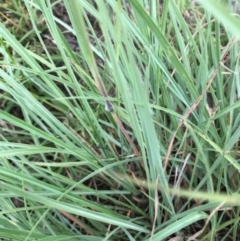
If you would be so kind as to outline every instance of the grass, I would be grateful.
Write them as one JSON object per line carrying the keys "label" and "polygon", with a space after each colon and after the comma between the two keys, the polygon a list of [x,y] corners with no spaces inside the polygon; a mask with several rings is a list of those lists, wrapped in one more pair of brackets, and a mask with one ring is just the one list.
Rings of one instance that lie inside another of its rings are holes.
{"label": "grass", "polygon": [[[165,0],[163,5],[156,1],[111,1],[64,1],[71,23],[64,22],[53,14],[54,1],[28,0],[1,3],[0,44],[0,165],[0,236],[1,240],[59,240],[147,240],[151,241],[170,240],[239,240],[239,169],[239,121],[240,94],[239,77],[239,17],[231,15],[225,4],[210,0],[201,0],[201,5],[194,5],[188,1]],[[79,51],[74,51],[65,32],[76,36],[76,41]]]}

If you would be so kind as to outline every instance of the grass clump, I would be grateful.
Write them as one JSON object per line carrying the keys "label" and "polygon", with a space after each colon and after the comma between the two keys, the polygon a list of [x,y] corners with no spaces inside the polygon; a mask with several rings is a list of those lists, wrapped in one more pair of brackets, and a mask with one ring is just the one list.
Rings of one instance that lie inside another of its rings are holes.
{"label": "grass clump", "polygon": [[231,15],[224,4],[201,0],[201,6],[187,1],[118,1],[101,1],[73,0],[69,1],[15,0],[10,3],[6,1],[1,4],[0,43],[0,96],[1,100],[0,121],[0,171],[1,177],[0,210],[0,237],[4,240],[168,240],[239,240],[239,219],[239,99],[239,40],[238,17]]}

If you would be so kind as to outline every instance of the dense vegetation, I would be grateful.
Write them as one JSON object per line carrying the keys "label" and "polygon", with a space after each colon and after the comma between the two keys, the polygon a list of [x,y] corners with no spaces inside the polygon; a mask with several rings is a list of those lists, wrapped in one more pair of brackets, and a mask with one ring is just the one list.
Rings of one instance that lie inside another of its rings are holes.
{"label": "dense vegetation", "polygon": [[203,0],[198,4],[191,1],[123,0],[66,0],[62,1],[38,0],[1,0],[0,7],[0,158],[0,240],[39,240],[43,241],[76,240],[96,241],[109,240],[239,240],[240,198],[239,157],[240,115],[239,46],[240,26],[237,13],[239,9],[238,3]]}

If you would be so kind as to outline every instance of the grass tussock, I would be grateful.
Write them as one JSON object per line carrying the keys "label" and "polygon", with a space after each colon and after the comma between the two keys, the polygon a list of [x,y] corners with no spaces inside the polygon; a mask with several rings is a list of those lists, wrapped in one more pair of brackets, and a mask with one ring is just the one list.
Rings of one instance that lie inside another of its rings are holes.
{"label": "grass tussock", "polygon": [[197,4],[191,1],[161,1],[111,0],[101,1],[73,0],[69,1],[16,0],[2,2],[0,6],[0,167],[0,240],[84,240],[88,241],[117,240],[239,240],[239,169],[240,104],[239,65],[239,33],[238,4],[202,0]]}

